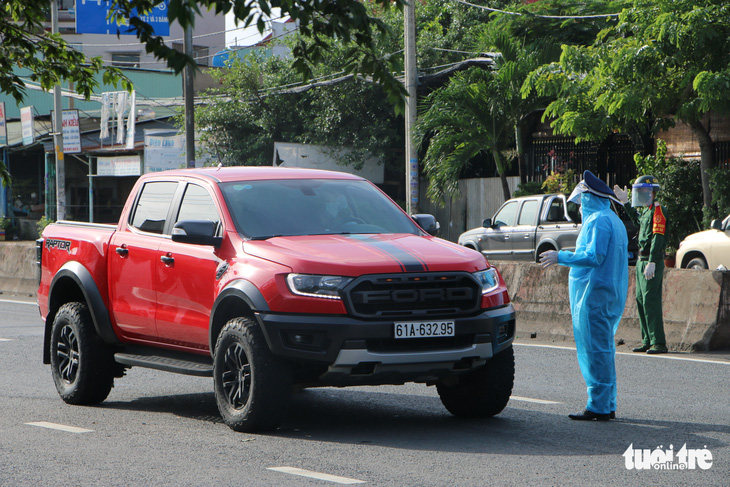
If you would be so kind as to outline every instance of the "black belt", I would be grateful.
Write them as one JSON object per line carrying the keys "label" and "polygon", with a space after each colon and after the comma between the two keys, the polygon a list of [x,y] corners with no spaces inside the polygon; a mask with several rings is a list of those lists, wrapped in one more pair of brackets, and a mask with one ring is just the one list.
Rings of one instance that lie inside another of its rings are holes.
{"label": "black belt", "polygon": [[638,254],[639,254],[640,257],[646,257],[650,256],[650,252],[640,250]]}

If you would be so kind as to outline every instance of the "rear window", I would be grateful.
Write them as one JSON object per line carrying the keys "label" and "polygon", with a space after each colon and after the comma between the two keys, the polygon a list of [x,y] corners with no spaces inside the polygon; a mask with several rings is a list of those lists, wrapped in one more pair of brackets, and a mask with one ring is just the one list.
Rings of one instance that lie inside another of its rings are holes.
{"label": "rear window", "polygon": [[163,233],[166,219],[169,212],[172,201],[178,186],[178,182],[149,182],[144,185],[142,189],[133,212],[130,225],[142,231],[159,234]]}

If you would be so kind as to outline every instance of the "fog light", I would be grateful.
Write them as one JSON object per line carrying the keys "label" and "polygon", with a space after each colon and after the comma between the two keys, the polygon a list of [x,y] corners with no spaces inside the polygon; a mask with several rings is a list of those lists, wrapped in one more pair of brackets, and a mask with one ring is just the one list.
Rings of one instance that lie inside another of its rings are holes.
{"label": "fog light", "polygon": [[286,331],[281,334],[284,346],[289,348],[323,353],[328,347],[330,342],[327,338],[324,332]]}
{"label": "fog light", "polygon": [[293,340],[295,344],[300,344],[298,345],[307,344],[312,344],[313,340],[313,339],[312,335],[296,334],[293,335]]}

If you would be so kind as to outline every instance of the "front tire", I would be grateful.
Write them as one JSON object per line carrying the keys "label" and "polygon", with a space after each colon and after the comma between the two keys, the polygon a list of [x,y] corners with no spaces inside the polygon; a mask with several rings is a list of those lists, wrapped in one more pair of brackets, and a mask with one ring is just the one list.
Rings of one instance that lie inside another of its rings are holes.
{"label": "front tire", "polygon": [[255,432],[275,429],[285,417],[291,392],[291,378],[289,369],[270,352],[262,332],[257,324],[251,318],[239,317],[229,321],[222,330],[216,345],[214,357],[214,390],[219,411],[226,424],[235,431],[244,432]]}
{"label": "front tire", "polygon": [[698,269],[702,270],[704,269],[708,269],[708,266],[704,258],[700,257],[699,257],[692,259],[687,265],[687,269]]}
{"label": "front tire", "polygon": [[509,347],[493,357],[480,369],[459,377],[456,384],[441,383],[436,386],[442,403],[450,413],[458,417],[469,418],[481,418],[490,417],[500,413],[507,405],[513,388],[515,365],[513,348]]}
{"label": "front tire", "polygon": [[59,394],[66,403],[77,405],[97,404],[105,400],[113,387],[114,377],[114,362],[112,353],[95,332],[91,316],[86,305],[79,302],[71,302],[63,305],[58,311],[52,324],[50,349],[51,353],[51,364],[53,379]]}

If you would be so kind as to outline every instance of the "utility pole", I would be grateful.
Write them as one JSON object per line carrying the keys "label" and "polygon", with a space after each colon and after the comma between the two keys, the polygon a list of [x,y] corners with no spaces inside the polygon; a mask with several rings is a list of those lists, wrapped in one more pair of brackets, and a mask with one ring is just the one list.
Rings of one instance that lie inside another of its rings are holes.
{"label": "utility pole", "polygon": [[[65,219],[65,168],[63,146],[63,124],[61,86],[58,83],[54,88],[54,110],[53,131],[56,160],[56,221]],[[59,31],[58,22],[58,7],[57,0],[51,0],[51,23],[52,33],[56,35]]]}
{"label": "utility pole", "polygon": [[404,10],[405,77],[405,87],[408,94],[405,109],[405,126],[406,148],[405,152],[406,166],[406,212],[411,215],[418,213],[419,188],[417,151],[413,140],[412,129],[416,123],[417,115],[417,85],[416,46],[415,23],[415,0],[408,0]]}
{"label": "utility pole", "polygon": [[[195,167],[195,136],[194,113],[194,86],[193,82],[194,74],[194,68],[190,65],[186,65],[184,69],[183,78],[183,87],[185,118],[186,152],[186,157],[187,167]],[[184,28],[184,53],[188,56],[193,57],[192,32],[193,28],[191,24]]]}

